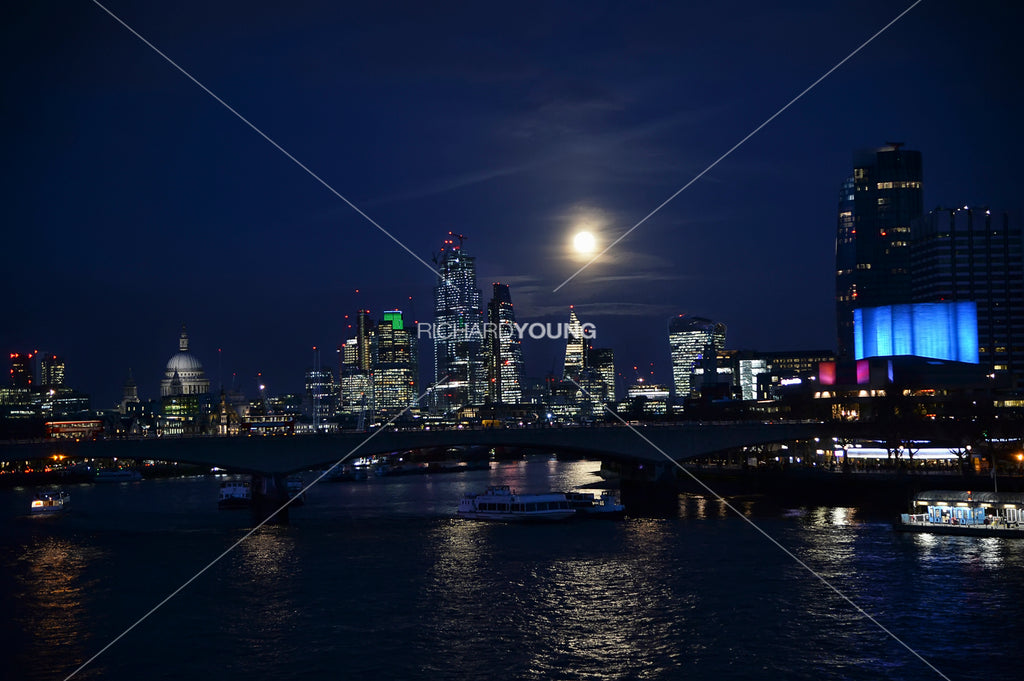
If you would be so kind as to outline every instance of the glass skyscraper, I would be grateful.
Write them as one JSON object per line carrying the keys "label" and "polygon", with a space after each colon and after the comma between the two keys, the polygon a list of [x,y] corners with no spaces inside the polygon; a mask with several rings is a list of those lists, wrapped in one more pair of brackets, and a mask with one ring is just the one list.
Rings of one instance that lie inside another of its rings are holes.
{"label": "glass skyscraper", "polygon": [[58,387],[65,385],[65,363],[63,359],[52,353],[45,353],[40,359],[40,385],[44,387]]}
{"label": "glass skyscraper", "polygon": [[580,373],[584,367],[584,354],[586,345],[583,335],[582,326],[574,310],[570,307],[563,375],[564,379],[578,379]]}
{"label": "glass skyscraper", "polygon": [[595,348],[588,345],[585,362],[586,367],[594,369],[606,386],[607,392],[607,397],[606,401],[614,401],[616,398],[616,390],[614,360],[614,352],[612,348]]}
{"label": "glass skyscraper", "polygon": [[876,150],[856,154],[852,176],[844,181],[840,193],[836,245],[836,307],[839,359],[851,359],[854,354],[853,309],[912,302],[910,248],[912,223],[923,214],[922,163],[921,152],[903,149],[901,143],[891,143]]}
{"label": "glass skyscraper", "polygon": [[305,372],[305,390],[304,411],[313,418],[314,424],[317,428],[336,414],[335,400],[337,394],[332,370],[319,366],[319,357],[317,357],[313,367]]}
{"label": "glass skyscraper", "polygon": [[488,332],[485,345],[487,380],[487,397],[491,403],[518,404],[522,401],[521,381],[522,363],[521,339],[515,325],[516,321],[508,284],[493,283],[493,296],[488,305]]}
{"label": "glass skyscraper", "polygon": [[434,329],[435,375],[434,405],[437,412],[444,413],[457,410],[464,406],[483,404],[486,396],[486,379],[482,354],[484,325],[481,304],[481,292],[476,283],[475,259],[462,250],[462,237],[450,233],[436,259],[440,275],[435,290],[435,325]]}
{"label": "glass skyscraper", "polygon": [[372,379],[375,408],[383,412],[394,412],[414,405],[417,397],[417,378],[418,368],[416,346],[411,329],[406,325],[402,310],[392,310],[383,312],[383,318],[376,326],[373,345]]}
{"label": "glass skyscraper", "polygon": [[705,357],[717,357],[717,353],[724,348],[726,333],[726,324],[705,318],[684,315],[680,315],[669,320],[668,331],[675,389],[677,397],[684,398],[691,396],[691,377],[697,361]]}

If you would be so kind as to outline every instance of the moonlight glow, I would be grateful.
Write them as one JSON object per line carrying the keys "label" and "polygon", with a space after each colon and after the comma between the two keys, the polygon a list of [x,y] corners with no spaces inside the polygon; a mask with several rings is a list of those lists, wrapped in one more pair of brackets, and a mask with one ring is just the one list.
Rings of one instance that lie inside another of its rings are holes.
{"label": "moonlight glow", "polygon": [[576,252],[583,255],[593,253],[596,249],[596,240],[592,233],[585,231],[581,231],[574,236],[573,241],[573,247]]}

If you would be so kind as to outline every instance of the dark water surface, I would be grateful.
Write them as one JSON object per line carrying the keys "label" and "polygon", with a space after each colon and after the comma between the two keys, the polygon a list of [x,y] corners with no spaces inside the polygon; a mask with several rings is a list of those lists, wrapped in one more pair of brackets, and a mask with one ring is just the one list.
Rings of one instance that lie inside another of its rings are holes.
{"label": "dark water surface", "polygon": [[[263,528],[109,649],[74,679],[282,679],[301,678],[420,679],[937,679],[942,678],[721,504],[687,496],[677,517],[520,526],[463,521],[452,518],[459,496],[499,482],[526,492],[567,489],[595,481],[596,462],[533,462],[493,464],[490,471],[317,485],[304,507],[292,510],[290,526]],[[63,679],[250,529],[249,513],[216,510],[217,478],[71,486],[73,512],[61,518],[24,518],[32,490],[0,490],[0,654],[0,678]],[[852,508],[778,508],[767,502],[737,502],[747,515],[952,679],[1024,679],[1024,540],[896,535],[885,518],[869,518]]]}

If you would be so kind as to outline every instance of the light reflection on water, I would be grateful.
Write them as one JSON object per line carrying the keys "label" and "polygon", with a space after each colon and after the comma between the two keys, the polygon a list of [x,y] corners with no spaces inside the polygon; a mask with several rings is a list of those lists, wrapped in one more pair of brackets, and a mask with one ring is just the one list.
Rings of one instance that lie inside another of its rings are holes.
{"label": "light reflection on water", "polygon": [[[16,575],[18,608],[15,615],[17,623],[29,640],[27,656],[40,661],[41,670],[55,675],[64,669],[67,660],[80,659],[85,651],[82,644],[86,620],[88,616],[87,605],[98,580],[84,578],[84,573],[89,563],[100,558],[102,552],[94,548],[87,547],[68,539],[37,534],[18,561]],[[61,651],[61,658],[55,658],[53,651]]]}
{"label": "light reflection on water", "polygon": [[270,665],[295,648],[297,642],[290,638],[302,606],[295,599],[295,586],[303,581],[303,561],[297,557],[294,533],[291,527],[267,525],[244,541],[230,558],[230,570],[225,571],[220,580],[224,589],[223,598],[226,604],[235,604],[225,608],[224,630],[236,643],[237,654],[262,665]]}
{"label": "light reflection on water", "polygon": [[419,600],[432,603],[428,628],[434,633],[425,669],[443,675],[446,668],[435,664],[440,660],[458,660],[459,670],[468,677],[493,673],[494,657],[479,654],[486,649],[513,658],[502,670],[511,678],[621,678],[641,669],[657,676],[673,666],[673,661],[689,644],[681,643],[680,632],[695,625],[687,619],[696,607],[697,595],[673,590],[659,555],[671,552],[672,523],[662,520],[627,521],[631,531],[623,532],[623,524],[600,521],[583,524],[567,532],[566,525],[539,526],[497,525],[452,519],[434,531],[426,545],[433,550],[428,582],[421,588]]}

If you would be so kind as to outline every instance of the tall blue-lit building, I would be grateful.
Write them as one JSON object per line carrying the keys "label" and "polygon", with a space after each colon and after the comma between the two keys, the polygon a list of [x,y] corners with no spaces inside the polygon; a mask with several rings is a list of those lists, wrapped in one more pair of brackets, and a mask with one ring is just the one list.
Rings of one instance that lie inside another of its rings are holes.
{"label": "tall blue-lit building", "polygon": [[483,362],[484,326],[481,305],[481,292],[476,283],[475,259],[464,252],[462,245],[464,237],[450,233],[435,260],[438,266],[439,278],[434,290],[435,306],[434,344],[436,386],[433,393],[433,406],[440,413],[454,412],[465,406],[484,404],[486,394],[486,374]]}
{"label": "tall blue-lit building", "polygon": [[852,359],[854,355],[854,334],[853,313],[854,309],[913,303],[911,268],[911,229],[913,222],[923,215],[923,185],[921,152],[904,149],[902,143],[890,143],[885,146],[868,152],[860,152],[855,156],[853,173],[842,184],[839,197],[836,248],[836,301],[838,353],[840,359]]}

